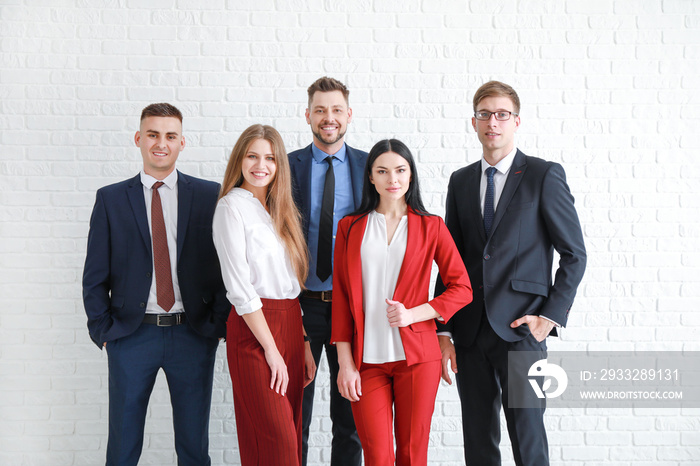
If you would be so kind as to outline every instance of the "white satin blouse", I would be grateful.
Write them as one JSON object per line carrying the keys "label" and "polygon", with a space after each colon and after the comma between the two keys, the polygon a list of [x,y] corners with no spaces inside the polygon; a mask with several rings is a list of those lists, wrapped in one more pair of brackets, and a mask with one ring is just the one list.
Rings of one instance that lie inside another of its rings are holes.
{"label": "white satin blouse", "polygon": [[391,241],[387,245],[387,229],[384,215],[373,211],[368,214],[368,220],[361,247],[363,305],[365,316],[365,324],[363,356],[363,363],[378,364],[406,359],[398,327],[391,327],[388,323],[386,298],[392,300],[405,254],[407,243],[407,216],[402,217]]}
{"label": "white satin blouse", "polygon": [[263,306],[260,298],[275,299],[293,299],[299,295],[301,288],[293,269],[287,251],[274,228],[270,215],[252,193],[242,188],[234,188],[218,202],[213,219],[213,238],[219,259],[228,300],[235,306],[236,312],[240,315],[254,312]]}

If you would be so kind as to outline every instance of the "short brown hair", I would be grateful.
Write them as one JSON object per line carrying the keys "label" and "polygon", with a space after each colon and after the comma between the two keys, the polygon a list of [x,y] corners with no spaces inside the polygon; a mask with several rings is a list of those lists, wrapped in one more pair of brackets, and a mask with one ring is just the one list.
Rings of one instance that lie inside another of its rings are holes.
{"label": "short brown hair", "polygon": [[349,103],[349,91],[345,85],[336,79],[325,76],[315,81],[307,90],[308,96],[308,107],[310,107],[313,96],[316,92],[325,92],[340,91],[343,95],[347,103]]}
{"label": "short brown hair", "polygon": [[151,117],[176,117],[182,124],[183,118],[182,113],[174,106],[168,103],[155,103],[149,105],[142,110],[140,121],[142,121],[146,118]]}
{"label": "short brown hair", "polygon": [[481,86],[476,92],[473,98],[473,109],[476,113],[478,104],[485,98],[490,97],[506,97],[511,100],[514,106],[514,113],[520,113],[520,100],[516,91],[510,86],[504,83],[497,81],[489,81]]}

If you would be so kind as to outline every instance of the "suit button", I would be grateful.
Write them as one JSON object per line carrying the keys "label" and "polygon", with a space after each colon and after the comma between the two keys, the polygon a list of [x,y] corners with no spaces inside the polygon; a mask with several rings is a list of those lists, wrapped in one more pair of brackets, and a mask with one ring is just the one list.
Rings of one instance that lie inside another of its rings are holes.
{"label": "suit button", "polygon": [[141,302],[140,305],[141,308],[145,308],[146,307],[146,303],[145,302]]}
{"label": "suit button", "polygon": [[490,260],[491,256],[489,254],[485,254],[483,257],[483,259],[487,261]]}
{"label": "suit button", "polygon": [[146,275],[147,278],[151,278],[152,274],[151,272],[148,272]]}

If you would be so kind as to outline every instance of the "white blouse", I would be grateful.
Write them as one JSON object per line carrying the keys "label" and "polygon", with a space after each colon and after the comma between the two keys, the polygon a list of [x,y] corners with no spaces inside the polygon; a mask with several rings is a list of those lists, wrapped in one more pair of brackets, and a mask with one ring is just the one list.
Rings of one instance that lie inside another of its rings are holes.
{"label": "white blouse", "polygon": [[270,215],[252,193],[242,188],[234,188],[218,202],[213,219],[213,238],[219,259],[228,299],[235,307],[239,315],[255,312],[263,306],[260,298],[275,299],[292,299],[298,296],[301,289],[285,247],[274,228]]}
{"label": "white blouse", "polygon": [[364,363],[377,364],[398,361],[406,359],[398,327],[391,327],[388,323],[386,298],[392,300],[407,247],[407,216],[403,216],[389,244],[387,244],[387,228],[384,215],[373,211],[368,214],[367,224],[361,246],[363,305],[365,317],[365,332],[363,358]]}

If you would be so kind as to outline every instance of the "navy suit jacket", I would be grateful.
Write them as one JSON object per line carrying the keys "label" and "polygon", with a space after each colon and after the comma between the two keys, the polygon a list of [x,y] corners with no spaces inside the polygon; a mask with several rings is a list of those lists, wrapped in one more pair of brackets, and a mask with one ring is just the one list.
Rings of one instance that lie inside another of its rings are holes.
{"label": "navy suit jacket", "polygon": [[[469,346],[474,340],[484,314],[494,330],[503,340],[511,342],[522,340],[530,333],[526,325],[513,329],[510,323],[525,315],[541,315],[565,326],[577,289],[585,270],[586,254],[581,228],[563,168],[559,164],[528,156],[518,150],[496,209],[491,234],[488,239],[484,229],[480,205],[481,162],[476,162],[453,173],[450,179],[446,202],[446,222],[466,266],[474,290],[474,300],[438,330],[451,331],[456,345]],[[553,250],[560,254],[559,266],[552,281]],[[436,295],[445,287],[438,280]]]}
{"label": "navy suit jacket", "polygon": [[[292,178],[293,194],[296,205],[302,215],[304,236],[308,238],[309,219],[311,200],[311,170],[313,157],[312,152],[312,145],[311,145],[288,154]],[[366,152],[352,148],[346,144],[346,155],[350,164],[350,169],[351,179],[355,208],[359,207],[362,199],[363,179],[365,166],[368,155]]]}
{"label": "navy suit jacket", "polygon": [[[152,244],[141,180],[138,176],[97,190],[95,205],[91,217],[83,279],[83,300],[88,319],[88,329],[92,340],[101,348],[103,343],[129,335],[142,324],[152,280]],[[177,268],[180,291],[189,324],[200,334],[212,338],[225,337],[225,324],[231,305],[227,300],[218,260],[212,238],[212,221],[219,191],[219,184],[178,173]]]}

